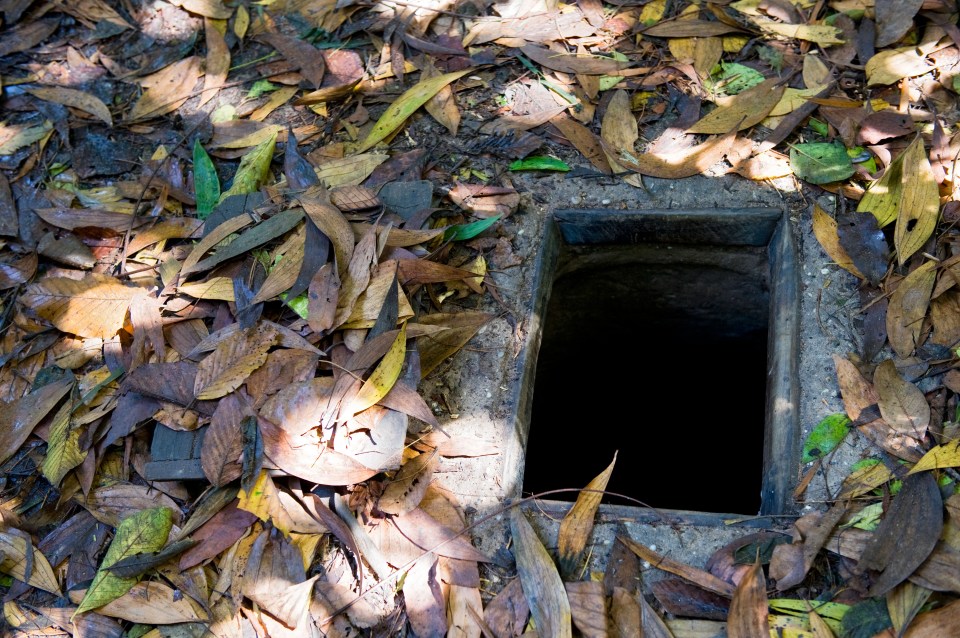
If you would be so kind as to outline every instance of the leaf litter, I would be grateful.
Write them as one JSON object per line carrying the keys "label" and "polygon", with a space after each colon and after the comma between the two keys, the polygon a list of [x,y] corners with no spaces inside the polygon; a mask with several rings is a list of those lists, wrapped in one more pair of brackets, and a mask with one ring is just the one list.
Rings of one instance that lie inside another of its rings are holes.
{"label": "leaf litter", "polygon": [[[855,466],[826,512],[807,513],[770,552],[749,543],[736,567],[710,572],[672,560],[624,537],[619,544],[623,566],[631,553],[684,580],[658,591],[683,594],[687,611],[717,596],[731,636],[947,635],[960,619],[956,480],[960,432],[909,366],[936,366],[945,376],[946,405],[956,411],[959,316],[955,251],[958,60],[955,2],[681,3],[611,1],[463,3],[444,8],[396,3],[223,3],[213,0],[172,0],[156,5],[96,1],[42,5],[26,0],[5,3],[0,60],[5,115],[0,130],[0,274],[3,315],[1,460],[0,584],[7,592],[3,621],[19,635],[161,635],[174,626],[229,624],[240,635],[519,635],[531,621],[540,635],[705,635],[707,625],[668,616],[621,573],[607,587],[582,572],[594,516],[614,463],[590,483],[561,526],[557,556],[516,506],[509,513],[518,576],[497,593],[481,589],[478,565],[490,559],[470,546],[464,514],[431,485],[445,459],[498,454],[491,443],[443,431],[416,385],[466,345],[493,315],[463,300],[499,293],[487,284],[488,268],[522,259],[510,251],[510,217],[523,206],[509,170],[571,172],[577,163],[641,189],[644,176],[675,179],[732,172],[757,181],[792,175],[810,191],[839,193],[836,211],[813,206],[809,222],[828,256],[858,279],[883,359],[834,356],[846,411],[823,420],[804,444],[805,461],[824,462],[854,427],[876,444],[876,457]],[[206,492],[192,492],[184,483],[150,480],[147,447],[159,431],[207,432],[197,447]],[[465,138],[487,158],[454,165],[441,143],[408,155],[396,143],[429,116],[448,139]],[[420,179],[435,195],[407,209],[389,188]],[[847,588],[818,591],[811,579],[836,564]],[[669,135],[647,142],[649,113],[672,120]],[[768,581],[793,598],[767,599]]]}

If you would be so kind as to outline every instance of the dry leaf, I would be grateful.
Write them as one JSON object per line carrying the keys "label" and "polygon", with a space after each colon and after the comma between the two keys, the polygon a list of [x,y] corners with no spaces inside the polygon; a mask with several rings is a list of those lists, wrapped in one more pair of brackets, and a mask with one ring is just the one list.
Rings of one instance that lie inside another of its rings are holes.
{"label": "dry leaf", "polygon": [[606,488],[616,462],[616,453],[609,467],[589,482],[584,490],[580,492],[574,505],[564,517],[560,525],[558,537],[558,550],[561,572],[569,578],[573,576],[579,568],[579,564],[592,532],[594,519],[603,497],[603,492]]}
{"label": "dry leaf", "polygon": [[768,638],[770,631],[768,624],[768,605],[765,582],[761,565],[758,559],[741,581],[732,599],[729,615],[727,621],[727,633],[730,638]]}
{"label": "dry leaf", "polygon": [[20,296],[19,302],[64,332],[86,337],[111,338],[122,328],[125,316],[132,298],[142,292],[141,288],[125,285],[115,278],[107,275],[90,273],[79,279],[60,277],[47,278],[29,286],[24,294]]}
{"label": "dry leaf", "polygon": [[147,89],[133,107],[127,117],[128,121],[132,122],[160,116],[179,109],[192,93],[201,73],[201,59],[197,56],[191,56],[172,64],[157,73],[141,79],[140,83]]}
{"label": "dry leaf", "polygon": [[887,336],[891,346],[900,357],[907,357],[913,354],[916,348],[921,345],[920,340],[923,333],[923,321],[926,316],[936,276],[936,262],[926,261],[915,269],[903,279],[890,297],[886,315]]}
{"label": "dry leaf", "polygon": [[61,87],[39,87],[26,90],[31,94],[43,100],[60,104],[81,110],[95,116],[102,121],[109,127],[113,126],[112,117],[108,107],[97,97],[84,91]]}
{"label": "dry leaf", "polygon": [[544,638],[572,638],[571,611],[570,606],[562,580],[549,554],[521,509],[516,507],[511,509],[510,517],[511,529],[518,574],[539,635]]}
{"label": "dry leaf", "polygon": [[844,248],[840,244],[837,228],[837,222],[824,211],[818,204],[814,203],[813,218],[813,232],[821,246],[827,254],[838,265],[860,279],[865,279],[864,275],[858,270]]}
{"label": "dry leaf", "polygon": [[[630,99],[627,93],[617,89],[609,103],[601,125],[601,141],[607,160],[615,174],[625,172],[625,168],[619,160],[621,156],[636,159],[635,144],[639,137],[637,119],[633,116],[630,106]],[[639,175],[628,175],[623,179],[629,184],[642,188],[642,180]]]}
{"label": "dry leaf", "polygon": [[902,189],[897,203],[898,211],[894,240],[900,265],[904,264],[908,258],[921,249],[933,233],[939,219],[939,189],[921,138],[919,135],[903,153],[902,174]]}
{"label": "dry leaf", "polygon": [[925,436],[930,420],[930,407],[922,391],[915,385],[906,380],[899,374],[893,361],[888,359],[877,366],[874,376],[874,385],[879,397],[878,405],[884,420],[895,432],[909,436],[919,440]]}
{"label": "dry leaf", "polygon": [[603,584],[598,581],[576,581],[565,583],[565,587],[573,622],[581,634],[586,638],[604,638],[608,637],[607,624],[607,604]]}
{"label": "dry leaf", "polygon": [[749,128],[763,120],[779,102],[786,88],[780,78],[771,78],[726,100],[718,103],[716,108],[688,129],[688,133],[724,134]]}
{"label": "dry leaf", "polygon": [[400,515],[408,513],[418,506],[431,482],[438,462],[437,452],[427,452],[420,454],[405,462],[393,478],[386,482],[383,493],[378,501],[378,508],[387,514]]}

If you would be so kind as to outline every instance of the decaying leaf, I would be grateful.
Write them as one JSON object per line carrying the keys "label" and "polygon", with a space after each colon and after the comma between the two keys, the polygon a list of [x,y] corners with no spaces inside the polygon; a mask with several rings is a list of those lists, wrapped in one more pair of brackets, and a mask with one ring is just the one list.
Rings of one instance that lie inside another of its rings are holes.
{"label": "decaying leaf", "polygon": [[879,396],[878,405],[884,420],[896,432],[918,439],[922,439],[930,422],[930,407],[922,391],[914,384],[903,378],[897,370],[893,360],[887,359],[877,366],[874,376],[874,385]]}
{"label": "decaying leaf", "polygon": [[435,451],[422,453],[405,462],[395,476],[386,483],[383,493],[378,502],[379,509],[388,514],[399,515],[407,513],[419,505],[433,478],[433,473],[437,466],[438,458]]}
{"label": "decaying leaf", "polygon": [[555,638],[570,638],[572,634],[572,619],[570,605],[563,583],[551,558],[521,509],[513,508],[510,515],[510,524],[519,578],[534,621],[540,635]]}
{"label": "decaying leaf", "polygon": [[20,296],[19,302],[64,332],[86,337],[110,338],[122,327],[125,315],[133,297],[141,292],[141,288],[125,285],[116,278],[106,275],[90,273],[79,279],[60,277],[50,277],[29,286],[24,294]]}
{"label": "decaying leaf", "polygon": [[921,343],[920,341],[923,330],[923,320],[926,316],[930,303],[930,296],[934,286],[936,275],[936,263],[928,260],[916,268],[900,282],[897,288],[890,297],[886,318],[887,335],[890,345],[899,356],[904,357],[910,356]]}
{"label": "decaying leaf", "polygon": [[603,497],[603,492],[606,488],[616,462],[616,453],[612,462],[605,470],[587,484],[584,490],[580,492],[574,505],[564,517],[561,523],[558,538],[558,550],[561,572],[569,577],[575,573],[593,529],[593,521]]}
{"label": "decaying leaf", "polygon": [[218,345],[215,351],[200,363],[195,380],[194,390],[198,400],[219,398],[234,390],[254,371],[266,361],[268,350],[278,341],[278,334],[267,324],[262,323],[249,330],[236,332]]}

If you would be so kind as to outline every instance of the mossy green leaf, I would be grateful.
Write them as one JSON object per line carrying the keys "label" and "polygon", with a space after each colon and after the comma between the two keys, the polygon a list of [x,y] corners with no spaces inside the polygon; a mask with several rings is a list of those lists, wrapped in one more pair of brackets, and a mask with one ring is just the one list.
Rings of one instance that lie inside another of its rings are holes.
{"label": "mossy green leaf", "polygon": [[796,144],[790,148],[790,165],[796,176],[813,184],[821,184],[845,180],[854,174],[855,168],[843,145],[839,144],[818,142]]}
{"label": "mossy green leaf", "polygon": [[100,607],[124,595],[139,580],[134,577],[119,577],[112,573],[108,568],[123,559],[139,553],[150,553],[159,551],[165,545],[172,527],[173,519],[171,509],[164,507],[157,507],[137,512],[122,520],[97,572],[75,613],[79,613]]}
{"label": "mossy green leaf", "polygon": [[821,458],[837,447],[849,431],[850,420],[845,414],[837,413],[825,417],[814,429],[804,443],[801,461],[805,463]]}
{"label": "mossy green leaf", "polygon": [[553,157],[545,156],[533,156],[512,162],[508,167],[510,171],[544,170],[547,171],[560,171],[565,172],[571,170],[570,166],[561,160]]}
{"label": "mossy green leaf", "polygon": [[275,132],[269,137],[243,156],[230,188],[219,197],[220,202],[233,195],[241,195],[256,192],[266,181],[269,175],[269,169],[275,149],[277,134]]}
{"label": "mossy green leaf", "polygon": [[213,162],[198,140],[196,140],[193,149],[194,181],[194,187],[198,218],[203,220],[211,214],[220,197],[220,182]]}

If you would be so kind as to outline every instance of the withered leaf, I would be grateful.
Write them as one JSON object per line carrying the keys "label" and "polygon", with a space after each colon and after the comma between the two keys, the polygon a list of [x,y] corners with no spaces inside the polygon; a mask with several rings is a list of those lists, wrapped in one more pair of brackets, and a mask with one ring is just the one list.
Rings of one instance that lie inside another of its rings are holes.
{"label": "withered leaf", "polygon": [[943,502],[937,482],[931,473],[925,472],[905,477],[900,493],[895,496],[890,508],[864,549],[858,562],[859,569],[880,572],[869,591],[871,596],[882,596],[909,577],[931,554],[940,536],[943,525]]}
{"label": "withered leaf", "polygon": [[900,357],[909,357],[919,345],[923,329],[923,320],[926,316],[936,276],[936,262],[927,261],[916,268],[901,281],[890,297],[886,318],[887,335],[890,345]]}
{"label": "withered leaf", "polygon": [[249,330],[236,332],[218,345],[215,351],[199,364],[194,383],[194,391],[197,399],[202,400],[219,398],[233,391],[243,383],[249,375],[266,361],[269,349],[278,341],[278,335],[269,324],[262,323]]}
{"label": "withered leaf", "polygon": [[573,622],[582,635],[588,638],[607,638],[607,605],[604,593],[603,584],[597,581],[574,581],[564,583],[572,617]]}
{"label": "withered leaf", "polygon": [[780,78],[769,78],[761,83],[742,92],[724,102],[688,129],[689,133],[717,134],[721,135],[751,127],[763,120],[777,104],[783,95],[786,87]]}
{"label": "withered leaf", "polygon": [[197,529],[190,538],[199,542],[180,557],[179,564],[180,569],[185,570],[217,555],[232,545],[244,535],[256,519],[255,514],[239,509],[235,499]]}
{"label": "withered leaf", "polygon": [[20,448],[36,427],[54,408],[73,386],[73,381],[65,379],[47,385],[37,389],[10,404],[5,404],[0,417],[0,462],[6,461]]}
{"label": "withered leaf", "polygon": [[213,486],[223,486],[239,477],[241,472],[239,460],[243,449],[243,438],[240,423],[250,412],[236,393],[231,393],[220,400],[212,417],[201,447],[201,464],[205,475]]}
{"label": "withered leaf", "polygon": [[407,513],[419,505],[433,477],[433,473],[438,463],[438,457],[435,451],[422,453],[405,462],[395,476],[387,482],[378,503],[379,509],[388,514],[399,515]]}
{"label": "withered leaf", "polygon": [[64,332],[81,336],[107,338],[112,337],[123,325],[124,318],[133,297],[142,292],[141,288],[125,285],[115,278],[104,274],[87,273],[81,280],[64,277],[52,277],[30,285],[19,299],[19,303],[32,310]]}
{"label": "withered leaf", "polygon": [[865,279],[864,275],[857,269],[849,255],[840,243],[837,222],[824,211],[819,205],[815,203],[813,213],[813,232],[824,251],[840,266],[858,278]]}
{"label": "withered leaf", "polygon": [[867,279],[872,285],[877,285],[886,273],[889,260],[889,248],[884,235],[878,226],[877,219],[872,213],[848,212],[837,215],[837,231],[840,245],[847,253],[855,266]]}
{"label": "withered leaf", "polygon": [[810,515],[811,524],[804,527],[803,540],[798,543],[776,545],[774,549],[769,571],[770,578],[776,581],[778,590],[783,591],[795,586],[803,581],[813,564],[814,560],[829,539],[834,528],[846,512],[846,504],[836,503],[826,513]]}
{"label": "withered leaf", "polygon": [[178,109],[188,99],[201,75],[201,57],[191,56],[168,66],[164,69],[148,77],[140,79],[140,83],[147,89],[129,112],[127,120],[131,122],[160,116]]}
{"label": "withered leaf", "polygon": [[423,550],[433,552],[438,555],[461,560],[486,562],[490,560],[484,553],[474,547],[469,541],[469,535],[461,534],[442,524],[418,506],[404,514],[394,516],[391,520],[404,536]]}
{"label": "withered leaf", "polygon": [[877,366],[874,376],[874,385],[879,397],[878,405],[884,420],[894,431],[918,439],[922,439],[930,422],[930,407],[923,392],[914,384],[903,378],[897,370],[893,360],[887,359]]}
{"label": "withered leaf", "polygon": [[612,462],[597,476],[588,483],[584,490],[580,492],[574,505],[564,517],[561,522],[558,537],[558,551],[561,573],[571,578],[579,568],[579,564],[592,532],[594,519],[597,512],[616,462],[616,453]]}
{"label": "withered leaf", "polygon": [[554,638],[568,638],[572,637],[571,612],[570,605],[563,583],[550,555],[520,508],[511,508],[510,522],[518,573],[531,614],[540,634]]}
{"label": "withered leaf", "polygon": [[741,581],[732,599],[727,624],[727,633],[730,638],[766,638],[770,633],[768,622],[768,604],[763,571],[758,560]]}
{"label": "withered leaf", "polygon": [[616,75],[618,71],[630,66],[631,62],[617,59],[592,55],[581,55],[555,51],[549,48],[533,44],[528,44],[519,49],[528,57],[539,64],[548,68],[565,73],[591,75]]}
{"label": "withered leaf", "polygon": [[276,33],[265,33],[256,37],[273,47],[290,62],[295,66],[314,89],[318,89],[322,83],[326,68],[326,62],[321,50],[306,41]]}

